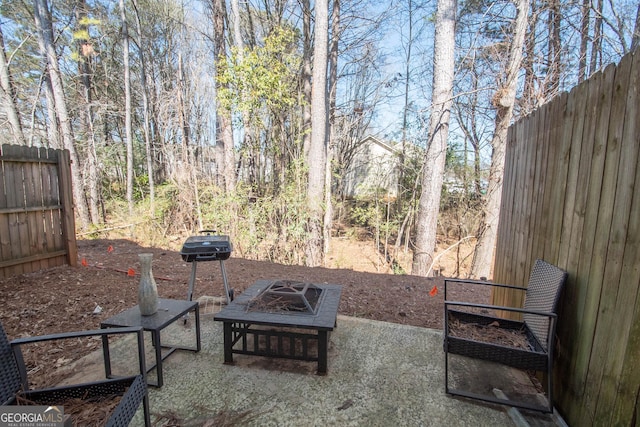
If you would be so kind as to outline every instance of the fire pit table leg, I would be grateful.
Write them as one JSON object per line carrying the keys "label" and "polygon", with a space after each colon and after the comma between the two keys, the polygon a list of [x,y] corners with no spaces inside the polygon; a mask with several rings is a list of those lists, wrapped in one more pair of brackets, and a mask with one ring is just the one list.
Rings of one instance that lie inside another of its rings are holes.
{"label": "fire pit table leg", "polygon": [[224,352],[224,364],[233,364],[233,354],[232,350],[233,346],[232,331],[232,322],[223,322],[223,330]]}
{"label": "fire pit table leg", "polygon": [[328,363],[327,361],[328,357],[328,331],[318,330],[318,368],[317,375],[327,375]]}

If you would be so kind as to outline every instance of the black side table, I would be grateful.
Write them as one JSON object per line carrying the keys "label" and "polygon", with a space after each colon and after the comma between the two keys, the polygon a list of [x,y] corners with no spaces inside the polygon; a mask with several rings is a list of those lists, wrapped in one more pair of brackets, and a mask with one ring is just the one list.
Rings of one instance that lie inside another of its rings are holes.
{"label": "black side table", "polygon": [[[201,348],[199,308],[198,302],[166,299],[158,299],[158,310],[155,314],[148,316],[142,316],[138,305],[137,305],[100,323],[100,328],[121,327],[142,327],[144,331],[151,331],[152,343],[155,349],[155,364],[148,368],[147,373],[156,368],[157,382],[153,383],[147,380],[149,385],[159,387],[163,386],[163,377],[162,362],[176,350],[186,350],[199,352]],[[191,311],[195,313],[195,323],[196,347],[166,346],[161,345],[161,331],[165,328]],[[109,350],[109,346],[104,344],[104,340],[109,338],[103,337],[103,348],[106,377],[111,377],[111,364]],[[168,349],[165,355],[162,355],[162,349]]]}

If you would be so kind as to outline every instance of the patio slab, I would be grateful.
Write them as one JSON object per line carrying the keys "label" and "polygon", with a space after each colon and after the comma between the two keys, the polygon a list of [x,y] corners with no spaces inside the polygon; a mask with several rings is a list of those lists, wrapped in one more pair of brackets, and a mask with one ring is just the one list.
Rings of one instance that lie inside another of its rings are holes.
{"label": "patio slab", "polygon": [[[180,425],[299,426],[493,426],[514,425],[503,408],[450,397],[444,393],[442,333],[435,330],[343,316],[338,316],[338,324],[330,338],[328,375],[322,376],[315,375],[316,363],[238,355],[234,356],[235,365],[223,365],[222,325],[213,321],[213,314],[204,314],[201,319],[202,335],[202,351],[198,353],[176,352],[164,362],[165,383],[161,389],[149,388],[152,420],[161,416]],[[193,327],[180,321],[169,334],[192,336],[179,329]],[[143,425],[139,415],[132,425]]]}

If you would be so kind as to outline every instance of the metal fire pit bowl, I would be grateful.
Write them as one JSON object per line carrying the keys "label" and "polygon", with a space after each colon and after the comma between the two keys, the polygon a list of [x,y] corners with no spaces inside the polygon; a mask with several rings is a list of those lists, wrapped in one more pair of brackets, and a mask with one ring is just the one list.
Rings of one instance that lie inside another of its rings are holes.
{"label": "metal fire pit bowl", "polygon": [[257,311],[273,313],[285,313],[316,314],[317,310],[320,304],[323,293],[323,289],[313,284],[288,280],[276,280],[250,301],[247,305],[247,311]]}

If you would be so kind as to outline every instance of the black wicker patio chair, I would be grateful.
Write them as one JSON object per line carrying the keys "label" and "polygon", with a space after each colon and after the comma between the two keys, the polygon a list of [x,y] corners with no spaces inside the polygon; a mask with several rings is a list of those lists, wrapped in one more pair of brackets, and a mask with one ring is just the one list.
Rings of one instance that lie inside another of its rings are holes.
{"label": "black wicker patio chair", "polygon": [[[445,280],[444,310],[445,389],[448,394],[461,396],[501,404],[544,412],[553,412],[553,385],[552,380],[554,338],[557,318],[556,309],[560,293],[567,276],[566,272],[542,260],[537,260],[533,267],[527,288],[473,280],[453,279]],[[547,396],[545,403],[511,399],[498,392],[497,396],[449,387],[449,360],[450,354],[460,355],[475,359],[480,359],[528,371],[544,371],[547,380],[546,390]],[[505,307],[448,300],[447,287],[451,288],[467,284],[483,285],[522,291],[526,291],[524,308]],[[495,337],[495,331],[490,331],[486,328],[506,329],[523,337],[519,346],[503,342],[499,344],[480,336],[490,332]],[[496,315],[496,311],[520,313],[523,321],[507,320]],[[456,328],[464,329],[465,325],[472,325],[475,334],[470,339],[469,334],[460,333]]]}
{"label": "black wicker patio chair", "polygon": [[[102,397],[121,396],[120,402],[111,414],[105,426],[128,426],[142,402],[143,406],[145,426],[151,426],[146,379],[143,334],[142,328],[117,328],[54,334],[35,337],[20,338],[9,342],[3,327],[0,322],[0,405],[18,405],[23,399],[36,405],[51,406],[64,406],[65,399],[89,399]],[[139,368],[141,373],[111,379],[43,389],[30,390],[26,367],[22,355],[21,346],[45,341],[49,341],[97,336],[101,337],[121,334],[137,334]]]}

